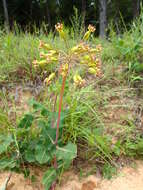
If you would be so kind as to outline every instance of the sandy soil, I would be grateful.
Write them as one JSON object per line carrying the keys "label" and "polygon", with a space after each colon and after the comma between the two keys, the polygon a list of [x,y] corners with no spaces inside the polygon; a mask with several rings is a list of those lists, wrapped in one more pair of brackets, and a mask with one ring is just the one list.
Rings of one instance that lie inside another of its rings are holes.
{"label": "sandy soil", "polygon": [[[101,178],[93,175],[86,178],[87,179],[82,179],[80,180],[78,176],[73,174],[73,172],[71,172],[65,173],[61,183],[61,187],[57,187],[57,190],[143,190],[143,161],[136,161],[136,164],[134,168],[132,167],[125,167],[118,172],[118,176],[115,177],[110,180],[101,179]],[[42,173],[38,172],[36,178],[37,178],[36,182],[32,182],[28,179],[24,179],[23,175],[21,174],[17,174],[13,173],[9,183],[8,186],[7,190],[42,190],[44,189],[41,183],[40,182],[42,177]],[[1,187],[9,173],[5,172],[4,173],[0,173],[0,187]]]}

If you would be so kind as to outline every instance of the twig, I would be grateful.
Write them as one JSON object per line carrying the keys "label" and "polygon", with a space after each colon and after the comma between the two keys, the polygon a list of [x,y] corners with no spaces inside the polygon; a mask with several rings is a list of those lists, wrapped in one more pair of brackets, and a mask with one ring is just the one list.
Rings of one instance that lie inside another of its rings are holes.
{"label": "twig", "polygon": [[4,183],[1,187],[0,190],[6,190],[9,182],[11,178],[12,174],[11,172],[8,177],[6,179]]}

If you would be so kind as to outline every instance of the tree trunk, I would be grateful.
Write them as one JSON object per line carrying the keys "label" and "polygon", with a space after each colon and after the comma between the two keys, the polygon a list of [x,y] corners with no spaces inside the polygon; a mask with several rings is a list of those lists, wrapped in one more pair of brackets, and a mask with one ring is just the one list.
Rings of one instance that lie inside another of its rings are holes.
{"label": "tree trunk", "polygon": [[138,15],[139,17],[140,11],[140,0],[133,0],[133,16],[135,19]]}
{"label": "tree trunk", "polygon": [[9,18],[8,13],[6,0],[2,0],[3,2],[4,13],[5,21],[5,25],[7,30],[9,31]]}
{"label": "tree trunk", "polygon": [[85,24],[86,10],[86,1],[84,0],[82,0],[82,13],[83,25],[85,29]]}
{"label": "tree trunk", "polygon": [[115,3],[115,8],[116,12],[114,20],[115,20],[115,24],[117,33],[119,36],[120,32],[120,23],[119,25],[120,17],[120,3],[121,2],[117,1]]}
{"label": "tree trunk", "polygon": [[100,16],[99,15],[100,19],[99,18],[100,22],[100,36],[101,38],[105,38],[106,36],[106,32],[107,18],[107,0],[99,0],[99,8],[100,14],[99,12]]}
{"label": "tree trunk", "polygon": [[48,27],[51,28],[51,19],[50,15],[49,4],[48,0],[46,2],[46,15],[48,23]]}

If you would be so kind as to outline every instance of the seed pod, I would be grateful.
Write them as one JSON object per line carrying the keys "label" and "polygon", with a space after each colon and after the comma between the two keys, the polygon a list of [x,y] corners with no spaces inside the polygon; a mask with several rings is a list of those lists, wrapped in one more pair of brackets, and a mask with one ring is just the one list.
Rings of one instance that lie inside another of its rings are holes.
{"label": "seed pod", "polygon": [[90,36],[91,32],[89,31],[87,31],[84,36],[83,39],[84,40],[88,40]]}
{"label": "seed pod", "polygon": [[88,70],[88,72],[92,74],[96,74],[97,72],[98,71],[94,68],[90,67]]}

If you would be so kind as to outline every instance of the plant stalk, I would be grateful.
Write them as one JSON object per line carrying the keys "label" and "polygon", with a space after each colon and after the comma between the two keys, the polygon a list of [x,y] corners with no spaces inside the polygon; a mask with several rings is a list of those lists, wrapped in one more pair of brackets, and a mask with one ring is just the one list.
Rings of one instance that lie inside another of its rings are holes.
{"label": "plant stalk", "polygon": [[61,89],[60,96],[59,106],[58,115],[57,123],[56,136],[55,145],[57,145],[59,134],[59,128],[61,115],[61,111],[63,98],[65,84],[67,76],[67,73],[63,78]]}

